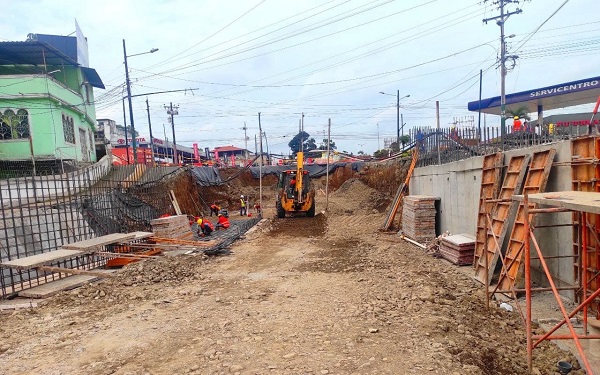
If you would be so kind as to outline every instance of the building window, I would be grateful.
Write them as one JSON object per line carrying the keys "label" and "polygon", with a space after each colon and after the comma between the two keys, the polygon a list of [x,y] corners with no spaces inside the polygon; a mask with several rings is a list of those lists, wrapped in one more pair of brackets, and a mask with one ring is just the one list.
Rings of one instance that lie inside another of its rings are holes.
{"label": "building window", "polygon": [[90,147],[93,148],[94,148],[94,135],[92,131],[90,130],[88,130],[89,137],[90,143]]}
{"label": "building window", "polygon": [[64,114],[62,116],[63,131],[64,133],[64,138],[65,142],[73,144],[75,144],[75,139],[74,122],[73,118]]}
{"label": "building window", "polygon": [[12,110],[9,109],[3,112],[0,111],[0,140],[15,139],[24,139],[29,138],[30,132],[28,116],[28,112],[24,109],[19,109],[16,113]]}

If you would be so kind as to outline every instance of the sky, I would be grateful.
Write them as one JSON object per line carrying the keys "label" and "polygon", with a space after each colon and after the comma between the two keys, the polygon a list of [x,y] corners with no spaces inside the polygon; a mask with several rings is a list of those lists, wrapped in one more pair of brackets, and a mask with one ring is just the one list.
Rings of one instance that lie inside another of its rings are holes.
{"label": "sky", "polygon": [[[400,109],[407,133],[414,126],[436,126],[436,100],[440,106],[440,125],[447,128],[455,121],[473,118],[477,127],[477,114],[467,111],[467,103],[479,98],[479,71],[483,70],[482,97],[500,96],[500,70],[497,63],[500,49],[500,29],[494,21],[482,21],[500,14],[495,0],[314,0],[294,1],[272,0],[128,0],[112,1],[32,0],[24,1],[0,0],[1,7],[11,12],[0,12],[0,41],[24,41],[29,33],[69,35],[75,32],[75,18],[88,41],[90,66],[96,69],[106,86],[106,90],[94,89],[97,118],[110,118],[123,125],[122,99],[124,95],[125,76],[123,39],[126,43],[132,95],[174,90],[186,90],[181,92],[156,94],[133,98],[134,124],[141,136],[148,137],[147,98],[154,137],[172,140],[172,132],[164,105],[178,106],[178,114],[174,118],[177,144],[189,146],[197,142],[200,148],[232,145],[245,148],[244,125],[248,139],[247,148],[253,151],[259,131],[259,115],[269,153],[290,153],[288,143],[298,132],[300,120],[304,112],[304,130],[320,144],[327,135],[328,121],[331,120],[331,137],[340,151],[371,153],[384,146],[384,139],[395,137],[397,129],[396,95],[401,96]],[[506,20],[507,53],[518,57],[514,63],[510,60],[506,83],[506,94],[592,77],[600,76],[600,17],[598,0],[529,0],[507,5],[507,11],[523,10]],[[591,112],[593,104],[544,113]],[[499,125],[499,116],[487,115],[486,125]],[[156,47],[158,52],[142,54]]]}

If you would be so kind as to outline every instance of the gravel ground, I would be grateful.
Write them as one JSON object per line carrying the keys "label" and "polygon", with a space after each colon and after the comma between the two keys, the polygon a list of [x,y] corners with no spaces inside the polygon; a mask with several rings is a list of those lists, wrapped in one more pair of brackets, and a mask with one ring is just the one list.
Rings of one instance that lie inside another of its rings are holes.
{"label": "gravel ground", "polygon": [[[0,374],[375,374],[527,374],[525,335],[519,315],[494,307],[486,310],[482,288],[455,268],[390,234],[377,232],[386,215],[376,207],[382,196],[357,180],[349,180],[330,196],[328,213],[309,218],[274,219],[273,207],[265,207],[266,219],[233,246],[229,255],[216,257],[181,255],[133,264],[120,271],[117,277],[56,295],[35,309],[1,315]],[[571,374],[583,374],[573,356],[546,342],[534,351],[534,374],[555,374],[557,360],[570,360],[577,368]],[[318,196],[317,209],[323,209],[325,198]]]}

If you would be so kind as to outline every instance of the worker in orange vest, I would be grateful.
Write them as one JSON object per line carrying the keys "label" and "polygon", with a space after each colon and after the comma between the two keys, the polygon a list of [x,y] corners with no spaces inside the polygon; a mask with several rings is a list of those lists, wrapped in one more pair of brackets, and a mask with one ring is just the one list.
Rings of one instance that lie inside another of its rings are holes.
{"label": "worker in orange vest", "polygon": [[513,121],[513,132],[520,132],[522,129],[522,123],[518,116],[514,116]]}
{"label": "worker in orange vest", "polygon": [[210,235],[214,230],[214,226],[208,219],[204,219],[200,218],[197,220],[198,228],[198,236],[202,237]]}
{"label": "worker in orange vest", "polygon": [[220,206],[219,206],[215,203],[213,203],[210,207],[210,215],[212,218],[214,212],[215,216],[217,216],[218,215],[220,210],[221,210]]}
{"label": "worker in orange vest", "polygon": [[218,214],[218,222],[215,227],[215,229],[227,229],[230,227],[230,223],[228,219],[224,216],[222,214]]}

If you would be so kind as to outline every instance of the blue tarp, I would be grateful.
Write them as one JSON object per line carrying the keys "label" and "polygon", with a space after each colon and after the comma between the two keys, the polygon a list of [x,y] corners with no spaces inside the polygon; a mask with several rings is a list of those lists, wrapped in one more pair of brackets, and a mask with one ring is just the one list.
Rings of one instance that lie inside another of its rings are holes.
{"label": "blue tarp", "polygon": [[192,174],[200,186],[208,186],[221,185],[222,181],[221,177],[217,168],[211,167],[192,167],[191,170]]}

